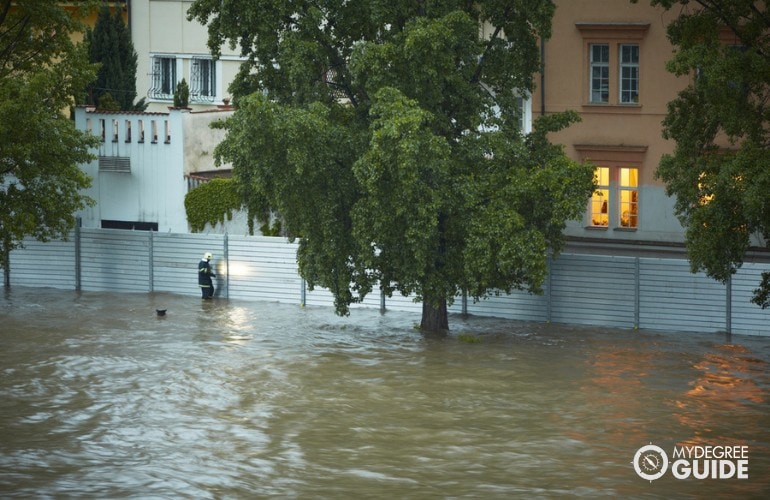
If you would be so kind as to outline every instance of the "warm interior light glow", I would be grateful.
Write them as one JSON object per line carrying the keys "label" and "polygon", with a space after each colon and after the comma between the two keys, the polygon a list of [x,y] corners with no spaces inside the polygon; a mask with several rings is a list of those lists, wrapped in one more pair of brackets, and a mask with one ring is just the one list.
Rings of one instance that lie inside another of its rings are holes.
{"label": "warm interior light glow", "polygon": [[[253,273],[249,266],[243,262],[231,261],[229,263],[229,269],[225,268],[224,263],[222,266],[222,275],[227,274],[231,277],[238,277],[249,276]],[[225,271],[229,271],[226,273]]]}

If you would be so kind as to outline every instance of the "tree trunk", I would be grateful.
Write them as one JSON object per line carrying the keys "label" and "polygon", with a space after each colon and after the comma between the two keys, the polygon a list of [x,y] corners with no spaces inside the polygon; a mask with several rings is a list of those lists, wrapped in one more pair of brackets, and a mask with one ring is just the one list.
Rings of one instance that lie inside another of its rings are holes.
{"label": "tree trunk", "polygon": [[440,299],[438,306],[437,306],[430,300],[424,300],[423,303],[421,324],[420,327],[422,331],[431,333],[444,332],[448,332],[448,321],[447,304],[445,299]]}

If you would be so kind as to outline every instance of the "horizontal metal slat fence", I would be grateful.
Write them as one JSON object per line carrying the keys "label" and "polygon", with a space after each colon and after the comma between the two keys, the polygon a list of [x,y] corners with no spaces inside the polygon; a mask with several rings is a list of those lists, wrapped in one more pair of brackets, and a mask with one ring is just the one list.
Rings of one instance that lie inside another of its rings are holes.
{"label": "horizontal metal slat fence", "polygon": [[[136,292],[166,291],[187,295],[198,295],[197,264],[204,252],[213,252],[218,297],[333,307],[333,296],[326,288],[310,291],[299,274],[296,260],[297,244],[276,237],[158,233],[153,232],[78,228],[64,241],[39,242],[34,240],[25,241],[25,247],[11,252],[8,281],[13,286],[48,287],[89,291]],[[762,310],[750,301],[762,273],[770,268],[767,264],[746,263],[727,285],[711,280],[702,273],[692,274],[686,259],[621,256],[566,252],[554,259],[549,259],[549,273],[540,296],[521,291],[498,294],[477,302],[457,297],[449,312],[520,320],[686,332],[725,332],[770,336],[770,310]],[[419,313],[422,305],[398,293],[384,298],[376,287],[358,307],[378,308]]]}

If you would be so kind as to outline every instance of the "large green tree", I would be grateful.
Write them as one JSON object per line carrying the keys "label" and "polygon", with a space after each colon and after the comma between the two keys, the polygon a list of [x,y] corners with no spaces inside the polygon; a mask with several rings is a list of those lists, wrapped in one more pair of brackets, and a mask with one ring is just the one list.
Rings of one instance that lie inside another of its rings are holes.
{"label": "large green tree", "polygon": [[86,30],[86,37],[89,47],[89,56],[91,61],[100,64],[96,79],[87,86],[86,98],[88,103],[102,107],[123,110],[146,109],[146,104],[143,98],[135,104],[137,95],[136,86],[137,56],[131,38],[130,30],[123,20],[121,8],[116,6],[113,14],[109,5],[105,1],[100,10],[94,28]]}
{"label": "large green tree", "polygon": [[82,91],[95,74],[84,45],[73,43],[70,36],[73,32],[82,32],[76,13],[65,11],[62,1],[42,0],[22,2],[3,0],[0,4],[0,263],[5,268],[10,250],[20,246],[26,235],[43,240],[68,234],[75,224],[75,212],[91,202],[78,191],[90,185],[90,179],[79,169],[78,164],[92,160],[89,148],[98,145],[98,139],[74,128],[74,122],[63,113],[71,104],[71,97]]}
{"label": "large green tree", "polygon": [[[692,76],[691,82],[668,106],[668,113],[664,121],[664,137],[676,141],[675,152],[662,158],[657,174],[666,183],[669,194],[676,197],[676,210],[686,230],[686,244],[692,271],[703,271],[712,278],[726,283],[742,264],[752,242],[770,242],[770,76],[770,14],[767,1],[743,0],[653,0],[651,4],[678,10],[678,18],[668,26],[668,35],[677,52],[668,63],[668,70],[679,76]],[[765,308],[769,303],[770,273],[765,273],[753,300]]]}
{"label": "large green tree", "polygon": [[378,285],[384,294],[412,294],[423,303],[422,330],[435,331],[448,329],[447,305],[463,291],[476,299],[517,288],[538,292],[547,272],[547,255],[562,248],[564,221],[582,215],[593,186],[593,167],[572,162],[545,136],[578,118],[574,113],[549,116],[537,122],[532,135],[521,134],[521,97],[533,88],[532,74],[539,68],[539,37],[549,37],[554,4],[541,0],[375,0],[357,1],[335,0],[197,0],[188,15],[209,26],[209,46],[216,55],[223,43],[238,45],[247,60],[231,87],[237,112],[224,123],[228,135],[216,150],[218,162],[232,162],[234,176],[252,213],[275,209],[282,217],[289,235],[299,237],[298,267],[311,288],[318,285],[331,289],[340,315]]}

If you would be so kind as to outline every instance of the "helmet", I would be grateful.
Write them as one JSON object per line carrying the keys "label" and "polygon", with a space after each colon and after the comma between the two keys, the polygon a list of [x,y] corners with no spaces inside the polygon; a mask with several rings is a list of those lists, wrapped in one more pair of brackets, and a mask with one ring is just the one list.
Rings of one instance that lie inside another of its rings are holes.
{"label": "helmet", "polygon": [[213,254],[209,252],[206,252],[204,255],[204,259],[207,260],[209,260],[213,258]]}

